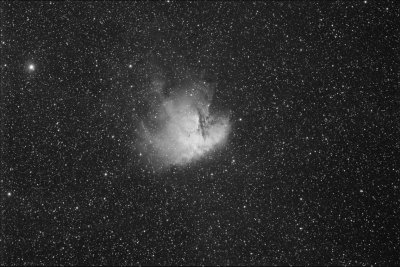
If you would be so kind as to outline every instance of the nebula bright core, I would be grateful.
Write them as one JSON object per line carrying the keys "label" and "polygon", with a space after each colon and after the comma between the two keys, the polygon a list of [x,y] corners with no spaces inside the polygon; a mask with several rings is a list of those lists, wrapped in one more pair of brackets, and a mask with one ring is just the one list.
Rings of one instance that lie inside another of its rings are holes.
{"label": "nebula bright core", "polygon": [[[140,129],[141,141],[141,145],[143,152],[147,154],[153,165],[156,169],[172,166],[182,166],[201,158],[208,153],[211,152],[225,144],[231,128],[230,125],[229,116],[224,114],[215,115],[210,113],[210,107],[213,94],[213,90],[204,82],[191,82],[183,87],[176,88],[167,96],[163,94],[161,88],[153,88],[157,96],[151,99],[158,99],[158,101],[153,101],[149,113],[154,116],[141,121]],[[164,83],[152,83],[162,87]]]}

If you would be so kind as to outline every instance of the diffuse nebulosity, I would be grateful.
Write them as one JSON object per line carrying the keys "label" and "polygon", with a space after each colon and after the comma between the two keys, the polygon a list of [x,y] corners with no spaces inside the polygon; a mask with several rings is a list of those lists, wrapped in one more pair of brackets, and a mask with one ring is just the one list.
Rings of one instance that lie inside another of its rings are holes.
{"label": "diffuse nebulosity", "polygon": [[219,112],[217,115],[210,112],[210,107],[215,89],[215,85],[204,80],[202,77],[196,78],[191,77],[180,80],[173,87],[166,88],[166,78],[152,78],[150,89],[151,93],[147,100],[149,107],[146,116],[139,122],[139,137],[138,146],[142,153],[146,155],[154,169],[161,170],[171,166],[183,166],[189,163],[197,160],[225,144],[231,128],[229,118],[228,112]]}

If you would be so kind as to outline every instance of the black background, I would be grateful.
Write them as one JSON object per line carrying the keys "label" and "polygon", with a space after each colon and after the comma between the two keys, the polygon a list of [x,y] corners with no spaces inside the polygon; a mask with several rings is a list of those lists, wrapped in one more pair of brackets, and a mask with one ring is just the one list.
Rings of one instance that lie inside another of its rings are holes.
{"label": "black background", "polygon": [[[170,2],[1,2],[1,96],[2,162],[1,187],[2,265],[78,264],[93,265],[200,264],[245,265],[298,264],[400,264],[399,183],[400,170],[399,149],[400,126],[399,121],[399,5],[394,2],[256,2]],[[178,74],[188,72],[198,75],[204,71],[218,82],[212,108],[231,110],[232,130],[228,142],[223,148],[184,168],[172,168],[162,173],[154,173],[136,145],[138,121],[145,115],[149,84],[158,74],[171,84]],[[28,70],[28,64],[34,64],[35,70]]]}

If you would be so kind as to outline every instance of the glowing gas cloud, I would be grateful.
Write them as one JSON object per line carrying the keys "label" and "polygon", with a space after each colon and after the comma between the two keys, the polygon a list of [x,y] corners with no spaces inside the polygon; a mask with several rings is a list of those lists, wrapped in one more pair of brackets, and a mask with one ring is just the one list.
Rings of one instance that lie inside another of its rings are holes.
{"label": "glowing gas cloud", "polygon": [[207,82],[201,81],[197,82],[191,81],[186,81],[180,85],[171,89],[168,95],[163,92],[163,88],[166,84],[160,80],[153,80],[151,89],[152,93],[149,101],[150,105],[147,117],[141,121],[139,126],[140,146],[143,153],[147,155],[155,169],[160,169],[171,166],[182,166],[199,159],[205,155],[224,145],[230,132],[230,125],[228,114],[219,113],[218,115],[210,114],[210,107],[213,95],[213,90]]}

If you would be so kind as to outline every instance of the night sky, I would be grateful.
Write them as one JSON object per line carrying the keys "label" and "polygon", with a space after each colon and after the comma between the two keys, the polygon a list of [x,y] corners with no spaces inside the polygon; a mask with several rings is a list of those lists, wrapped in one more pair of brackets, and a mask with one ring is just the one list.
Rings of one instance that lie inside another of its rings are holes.
{"label": "night sky", "polygon": [[[400,99],[399,82],[400,36],[399,31],[400,5],[394,1],[320,2],[88,2],[16,2],[1,2],[1,201],[1,264],[6,265],[292,265],[377,265],[400,264]],[[225,142],[198,158],[178,166],[156,160],[153,148],[144,148],[140,127],[142,122],[150,125],[155,87],[165,95],[179,88],[190,89],[198,80],[215,87],[210,107],[211,114],[229,114],[230,129]]]}

